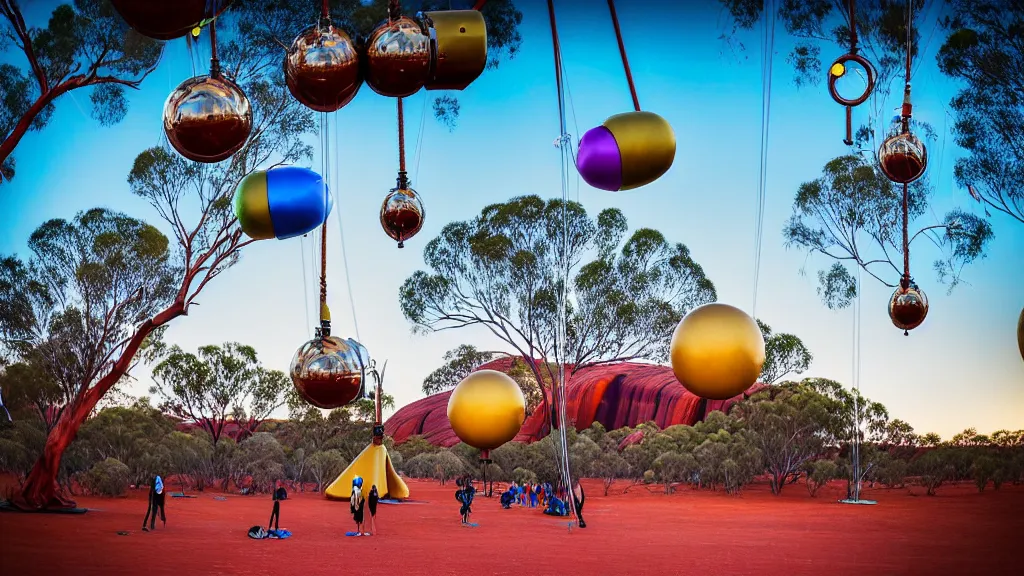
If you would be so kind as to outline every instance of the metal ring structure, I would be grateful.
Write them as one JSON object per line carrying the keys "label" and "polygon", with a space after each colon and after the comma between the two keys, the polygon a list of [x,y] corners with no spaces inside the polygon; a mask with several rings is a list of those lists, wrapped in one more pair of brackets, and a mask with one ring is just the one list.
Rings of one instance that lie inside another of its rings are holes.
{"label": "metal ring structure", "polygon": [[[873,67],[868,60],[857,54],[849,53],[838,58],[829,68],[829,77],[828,86],[831,97],[838,103],[845,106],[852,107],[861,104],[867,100],[873,90],[875,81],[875,72]],[[835,85],[839,77],[832,73],[833,68],[838,64],[845,66],[846,63],[851,61],[859,64],[867,71],[867,86],[863,94],[857,98],[852,100],[843,98],[837,91]]]}

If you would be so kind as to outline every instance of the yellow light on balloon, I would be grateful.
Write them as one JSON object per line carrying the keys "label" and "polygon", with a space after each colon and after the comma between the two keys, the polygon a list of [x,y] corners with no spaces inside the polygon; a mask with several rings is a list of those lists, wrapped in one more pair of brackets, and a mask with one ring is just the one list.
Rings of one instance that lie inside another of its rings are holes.
{"label": "yellow light on balloon", "polygon": [[447,409],[448,419],[455,433],[464,443],[481,450],[494,449],[513,439],[519,432],[525,417],[525,398],[518,384],[506,374],[492,370],[480,370],[472,373],[460,382],[451,393]]}
{"label": "yellow light on balloon", "polygon": [[846,69],[844,64],[840,62],[836,62],[831,66],[830,73],[833,76],[838,77],[842,77],[845,73]]}
{"label": "yellow light on balloon", "polygon": [[201,31],[201,27],[196,26],[198,27],[194,27],[191,31],[191,33],[193,37],[197,37],[200,35]]}
{"label": "yellow light on balloon", "polygon": [[670,352],[671,365],[678,380],[686,389],[700,397],[716,400],[724,400],[742,393],[755,383],[760,375],[765,359],[765,342],[757,323],[749,315],[735,307],[720,303],[710,303],[693,310],[681,320],[672,337]]}

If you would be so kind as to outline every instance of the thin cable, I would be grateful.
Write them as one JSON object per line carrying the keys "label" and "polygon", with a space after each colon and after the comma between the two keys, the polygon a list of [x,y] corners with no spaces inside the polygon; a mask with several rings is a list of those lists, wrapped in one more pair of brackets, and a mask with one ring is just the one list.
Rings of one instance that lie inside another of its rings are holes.
{"label": "thin cable", "polygon": [[762,119],[760,163],[755,229],[755,246],[752,317],[756,318],[757,301],[763,238],[763,226],[766,198],[767,162],[769,149],[768,145],[769,137],[772,77],[775,28],[775,7],[773,2],[771,12],[766,12],[765,37],[763,56],[764,60],[762,80],[763,93],[762,98]]}
{"label": "thin cable", "polygon": [[[307,331],[311,330],[310,327],[312,324],[310,320],[307,273],[305,254],[306,250],[304,240],[304,235],[300,239],[300,253],[302,265],[303,295],[304,293],[304,307],[306,326]],[[312,338],[312,332],[308,333]]]}
{"label": "thin cable", "polygon": [[[362,343],[361,336],[359,330],[353,291],[347,256],[347,251],[344,236],[344,229],[340,205],[340,193],[336,186],[334,194],[335,205],[340,207],[335,212],[339,233],[344,271],[351,310],[353,325],[356,336],[356,340]],[[335,168],[340,174],[340,147],[339,142],[336,142],[335,153]],[[340,138],[340,130],[336,130],[335,133],[336,138]],[[337,119],[337,112],[334,117]]]}
{"label": "thin cable", "polygon": [[418,177],[421,157],[422,157],[422,144],[425,127],[426,110],[429,97],[424,91],[423,105],[421,111],[421,120],[417,132],[415,149],[414,162],[413,181],[418,181]]}
{"label": "thin cable", "polygon": [[211,21],[209,28],[210,32],[211,60],[210,69],[210,76],[214,78],[220,77],[220,65],[217,53],[216,19]]}
{"label": "thin cable", "polygon": [[608,0],[608,4],[623,65],[634,106],[636,112],[641,110],[637,94],[627,56],[617,15],[614,3],[614,0]]}

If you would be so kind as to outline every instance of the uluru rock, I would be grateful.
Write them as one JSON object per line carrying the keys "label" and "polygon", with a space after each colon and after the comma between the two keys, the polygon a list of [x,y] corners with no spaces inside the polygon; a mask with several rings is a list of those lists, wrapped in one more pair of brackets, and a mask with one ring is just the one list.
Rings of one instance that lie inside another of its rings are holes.
{"label": "uluru rock", "polygon": [[[581,369],[568,382],[566,416],[577,430],[584,430],[597,421],[610,430],[652,421],[662,429],[676,424],[694,425],[715,410],[727,411],[733,404],[764,386],[758,383],[742,394],[726,400],[707,400],[695,396],[678,383],[670,366],[623,362]],[[447,420],[447,407],[450,391],[445,391],[404,406],[385,422],[385,432],[399,444],[411,436],[419,435],[432,444],[448,448],[460,442]],[[528,416],[515,440],[521,442],[534,442],[547,435],[551,427],[544,410],[538,409]],[[502,358],[478,367],[507,372],[512,366],[514,358]]]}

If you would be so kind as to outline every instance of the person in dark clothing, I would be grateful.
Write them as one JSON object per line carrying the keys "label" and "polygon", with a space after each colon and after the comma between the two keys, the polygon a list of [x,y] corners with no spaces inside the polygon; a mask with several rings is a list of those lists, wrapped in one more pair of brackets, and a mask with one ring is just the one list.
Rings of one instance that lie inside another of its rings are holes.
{"label": "person in dark clothing", "polygon": [[363,482],[362,478],[357,476],[353,481],[352,492],[350,498],[350,508],[356,527],[355,536],[363,536],[364,509],[366,501],[362,493],[361,489]]}
{"label": "person in dark clothing", "polygon": [[376,535],[375,519],[376,511],[379,500],[379,494],[376,485],[372,485],[367,501],[371,518],[371,535]]}
{"label": "person in dark clothing", "polygon": [[462,487],[456,494],[457,500],[462,504],[460,508],[460,514],[462,517],[462,524],[466,525],[470,524],[471,505],[475,494],[475,489],[472,485],[471,477],[467,476],[456,483]]}
{"label": "person in dark clothing", "polygon": [[581,484],[578,479],[574,482],[574,487],[572,491],[572,496],[574,500],[576,509],[576,513],[579,523],[579,528],[585,528],[586,526],[585,522],[582,516],[582,511],[585,499],[585,495]]}
{"label": "person in dark clothing", "polygon": [[287,498],[287,493],[284,487],[280,485],[280,481],[276,482],[275,481],[276,489],[272,492],[273,504],[272,514],[268,523],[268,532],[272,526],[275,531],[279,529],[280,507],[280,501]]}
{"label": "person in dark clothing", "polygon": [[[165,496],[163,482],[161,477],[158,474],[151,483],[150,492],[149,490],[147,512],[142,525],[143,531],[155,530],[155,523],[158,511],[164,527],[166,527],[165,506]],[[148,530],[146,526],[148,520],[150,524]]]}

